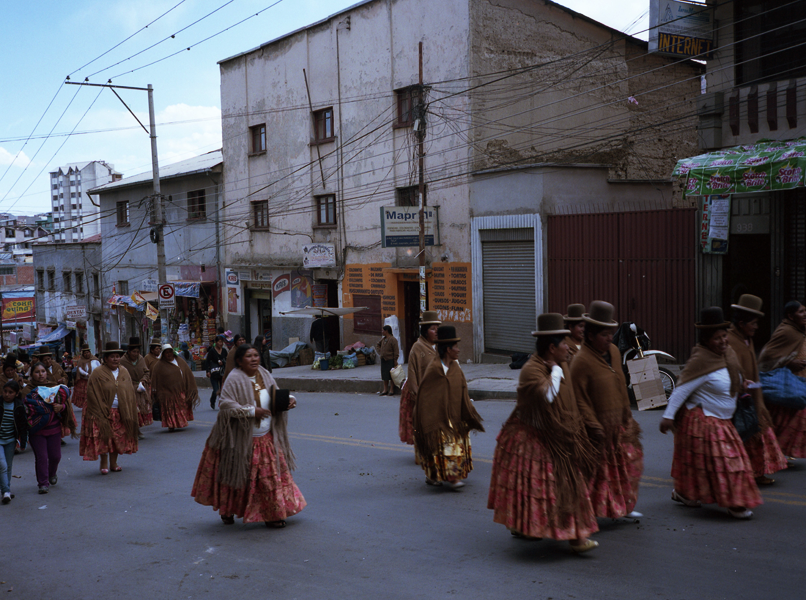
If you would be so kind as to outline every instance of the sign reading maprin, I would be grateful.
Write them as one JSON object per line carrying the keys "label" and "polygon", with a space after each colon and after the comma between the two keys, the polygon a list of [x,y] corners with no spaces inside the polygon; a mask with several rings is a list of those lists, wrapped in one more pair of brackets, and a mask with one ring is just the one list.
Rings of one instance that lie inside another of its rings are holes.
{"label": "sign reading maprin", "polygon": [[[419,219],[419,207],[382,207],[380,211],[381,217],[381,235],[382,247],[418,247],[420,230]],[[424,211],[425,246],[439,245],[439,229],[438,206],[427,206]]]}
{"label": "sign reading maprin", "polygon": [[649,51],[669,56],[684,57],[709,58],[713,49],[714,29],[713,9],[702,3],[671,0],[650,0],[650,18]]}
{"label": "sign reading maprin", "polygon": [[9,298],[3,297],[2,302],[2,320],[4,324],[9,323],[18,323],[35,321],[35,299],[31,297]]}

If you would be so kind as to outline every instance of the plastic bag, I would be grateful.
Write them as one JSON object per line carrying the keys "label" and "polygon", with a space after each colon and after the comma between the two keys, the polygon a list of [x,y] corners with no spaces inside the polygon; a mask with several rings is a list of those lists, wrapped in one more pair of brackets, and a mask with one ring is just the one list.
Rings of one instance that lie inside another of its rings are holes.
{"label": "plastic bag", "polygon": [[401,388],[406,377],[405,372],[402,365],[398,365],[391,369],[390,374],[393,382],[396,387]]}
{"label": "plastic bag", "polygon": [[357,356],[355,352],[350,354],[343,357],[342,365],[344,369],[356,368],[358,366],[357,361]]}
{"label": "plastic bag", "polygon": [[796,376],[787,368],[783,367],[759,374],[765,401],[792,409],[799,410],[806,408],[806,379]]}

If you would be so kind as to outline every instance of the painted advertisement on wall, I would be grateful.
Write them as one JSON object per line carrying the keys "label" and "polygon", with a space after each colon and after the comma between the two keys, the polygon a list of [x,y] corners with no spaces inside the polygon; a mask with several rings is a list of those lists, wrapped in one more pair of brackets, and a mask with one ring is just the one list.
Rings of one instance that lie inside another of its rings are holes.
{"label": "painted advertisement on wall", "polygon": [[240,281],[239,273],[232,269],[226,269],[225,273],[227,300],[227,309],[229,314],[243,314]]}
{"label": "painted advertisement on wall", "polygon": [[2,320],[4,325],[7,324],[29,322],[35,321],[35,298],[30,296],[24,296],[14,297],[12,292],[7,292],[3,294],[2,303]]}

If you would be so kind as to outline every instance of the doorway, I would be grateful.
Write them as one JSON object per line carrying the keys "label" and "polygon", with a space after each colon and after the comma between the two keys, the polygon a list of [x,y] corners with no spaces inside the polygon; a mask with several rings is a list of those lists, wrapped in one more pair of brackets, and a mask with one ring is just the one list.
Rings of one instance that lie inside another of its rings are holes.
{"label": "doorway", "polygon": [[[341,347],[340,317],[333,316],[325,318],[325,329],[327,344],[326,351],[330,352],[334,357]],[[332,307],[339,307],[338,290],[338,282],[335,280],[327,280],[323,279],[315,281],[318,284],[327,285],[327,306]]]}
{"label": "doorway", "polygon": [[420,307],[420,286],[418,282],[403,282],[403,296],[404,318],[403,331],[404,361],[406,363],[412,347],[419,337]]}

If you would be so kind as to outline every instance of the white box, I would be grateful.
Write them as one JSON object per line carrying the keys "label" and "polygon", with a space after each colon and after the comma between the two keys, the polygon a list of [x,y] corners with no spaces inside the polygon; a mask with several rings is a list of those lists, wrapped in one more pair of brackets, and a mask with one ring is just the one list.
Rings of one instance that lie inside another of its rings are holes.
{"label": "white box", "polygon": [[636,399],[639,411],[665,406],[667,401],[655,355],[646,358],[627,361],[627,364],[633,391]]}

